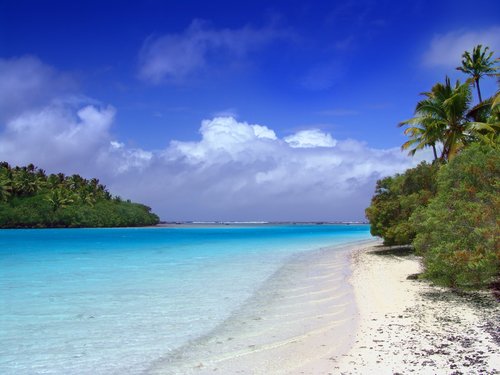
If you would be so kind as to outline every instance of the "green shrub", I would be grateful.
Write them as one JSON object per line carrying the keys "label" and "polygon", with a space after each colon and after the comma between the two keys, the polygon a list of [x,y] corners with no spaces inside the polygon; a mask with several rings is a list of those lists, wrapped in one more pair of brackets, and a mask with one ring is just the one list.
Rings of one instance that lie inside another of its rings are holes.
{"label": "green shrub", "polygon": [[463,287],[478,287],[489,283],[499,274],[500,266],[499,215],[500,209],[500,150],[485,146],[472,145],[443,167],[438,174],[438,190],[436,196],[427,207],[420,207],[412,216],[410,221],[417,233],[414,243],[416,251],[423,256],[425,267],[425,275],[439,284]]}
{"label": "green shrub", "polygon": [[403,174],[398,174],[393,177],[387,177],[378,181],[377,184],[375,194],[372,199],[371,204],[366,210],[366,215],[370,222],[372,235],[383,237],[385,245],[399,245],[410,244],[416,234],[414,227],[409,223],[409,219],[412,214],[418,207],[425,206],[435,194],[436,190],[436,175],[439,168],[439,164],[430,164],[423,162],[416,167],[408,170]]}

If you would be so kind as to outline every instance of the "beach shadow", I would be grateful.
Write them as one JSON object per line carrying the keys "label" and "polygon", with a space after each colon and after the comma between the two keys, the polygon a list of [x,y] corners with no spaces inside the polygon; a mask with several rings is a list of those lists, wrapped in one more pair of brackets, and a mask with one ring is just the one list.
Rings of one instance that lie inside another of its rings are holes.
{"label": "beach shadow", "polygon": [[463,291],[452,289],[441,289],[432,290],[422,293],[423,296],[434,302],[444,302],[453,301],[466,304],[477,309],[496,309],[499,307],[499,303],[487,291]]}
{"label": "beach shadow", "polygon": [[381,246],[375,246],[376,250],[370,251],[370,255],[371,254],[382,256],[406,256],[415,255],[415,253],[414,249],[411,245],[407,245],[389,246],[379,245]]}
{"label": "beach shadow", "polygon": [[486,291],[463,291],[452,289],[441,289],[430,290],[422,293],[423,297],[431,301],[435,304],[442,303],[454,303],[458,305],[466,305],[474,309],[481,318],[482,320],[481,328],[488,332],[494,341],[500,346],[500,305],[494,296]]}

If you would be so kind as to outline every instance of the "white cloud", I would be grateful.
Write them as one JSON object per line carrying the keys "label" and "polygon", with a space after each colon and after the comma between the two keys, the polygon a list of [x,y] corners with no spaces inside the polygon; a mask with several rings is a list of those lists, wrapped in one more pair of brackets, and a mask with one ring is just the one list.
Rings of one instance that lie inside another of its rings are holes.
{"label": "white cloud", "polygon": [[287,37],[287,32],[270,27],[258,29],[247,26],[239,29],[214,29],[206,22],[195,19],[183,33],[149,37],[141,48],[139,59],[140,64],[139,75],[143,80],[156,84],[161,83],[179,83],[189,76],[202,70],[208,65],[211,58],[215,59],[219,63],[227,58],[243,58],[249,53],[279,38]]}
{"label": "white cloud", "polygon": [[66,169],[71,166],[76,170],[80,169],[91,170],[92,164],[96,161],[103,143],[110,140],[109,130],[114,118],[115,110],[111,107],[99,108],[92,106],[85,106],[75,111],[70,105],[50,105],[43,108],[25,112],[7,123],[4,131],[0,135],[0,158],[16,164],[32,163],[46,166],[48,168],[64,167]]}
{"label": "white cloud", "polygon": [[[241,219],[296,220],[361,219],[374,189],[376,178],[401,171],[412,165],[413,161],[400,152],[399,148],[384,150],[371,149],[364,144],[354,140],[342,140],[335,142],[330,135],[316,130],[300,132],[290,137],[307,141],[307,148],[295,148],[284,139],[277,138],[270,128],[265,128],[269,136],[257,137],[256,125],[239,122],[231,118],[216,118],[202,122],[200,141],[191,142],[174,142],[163,152],[163,159],[152,168],[159,168],[155,175],[165,179],[165,183],[159,182],[167,199],[163,202],[164,212],[171,213],[171,218],[220,219],[236,220]],[[325,148],[325,139],[330,143]]]}
{"label": "white cloud", "polygon": [[154,156],[153,152],[147,151],[137,148],[128,148],[122,143],[115,141],[110,141],[108,149],[102,148],[98,154],[97,164],[100,168],[113,176],[119,175],[127,172],[132,174],[136,171],[146,168],[151,162]]}
{"label": "white cloud", "polygon": [[313,129],[307,130],[300,131],[288,137],[284,138],[284,141],[294,148],[303,148],[326,147],[334,147],[337,142],[330,134],[324,133],[317,129]]}
{"label": "white cloud", "polygon": [[355,140],[334,140],[331,135],[317,130],[304,130],[281,140],[272,129],[265,126],[241,122],[229,117],[221,117],[203,121],[200,128],[200,139],[190,142],[173,141],[164,150],[152,151],[129,147],[111,137],[110,129],[116,111],[111,107],[100,108],[93,106],[86,106],[80,109],[50,107],[24,114],[8,123],[6,130],[0,134],[0,159],[15,164],[34,163],[50,171],[61,171],[99,177],[114,193],[151,205],[164,219],[289,220],[309,220],[362,219],[365,207],[369,202],[377,178],[403,170],[414,163],[396,148],[387,150],[372,149]]}
{"label": "white cloud", "polygon": [[0,58],[0,125],[13,116],[34,107],[46,104],[58,97],[68,94],[75,89],[76,85],[73,79],[68,75],[56,71],[51,67],[41,62],[38,58],[31,56],[19,57],[21,58],[4,59]]}
{"label": "white cloud", "polygon": [[[18,109],[7,116],[0,111],[0,118],[7,118],[0,126],[0,159],[15,165],[34,164],[51,172],[78,173],[86,177],[98,177],[114,193],[149,205],[165,219],[190,220],[349,220],[362,219],[378,178],[401,171],[416,163],[397,148],[383,150],[373,149],[355,140],[336,140],[329,134],[316,129],[303,130],[283,138],[267,126],[238,121],[233,117],[218,117],[202,121],[199,138],[190,142],[172,141],[162,150],[148,150],[130,147],[114,137],[112,131],[116,110],[111,106],[104,106],[92,101],[68,99],[64,92],[60,97],[55,89],[46,102],[39,98],[31,102],[21,98],[12,102]],[[36,60],[21,60],[10,60],[7,65],[11,72],[32,72],[32,84],[25,85],[21,82],[0,85],[0,97],[7,98],[9,90],[29,93],[29,87],[53,87],[58,73]],[[0,71],[6,74],[5,64]]]}
{"label": "white cloud", "polygon": [[222,161],[233,160],[241,154],[248,154],[249,150],[265,152],[270,146],[270,141],[277,139],[276,134],[270,129],[264,126],[256,125],[251,125],[245,122],[237,122],[233,117],[217,117],[212,120],[203,120],[200,130],[202,137],[200,142],[181,142],[175,141],[171,142],[171,146],[165,152],[166,157],[171,159],[178,157],[179,153],[187,160],[192,163],[197,163],[204,162],[211,159]]}
{"label": "white cloud", "polygon": [[459,65],[464,51],[472,51],[473,47],[479,44],[490,47],[489,49],[500,53],[500,26],[494,26],[487,29],[477,31],[459,30],[450,32],[446,34],[439,34],[434,36],[428,49],[424,55],[424,64],[428,66],[438,66],[455,67]]}

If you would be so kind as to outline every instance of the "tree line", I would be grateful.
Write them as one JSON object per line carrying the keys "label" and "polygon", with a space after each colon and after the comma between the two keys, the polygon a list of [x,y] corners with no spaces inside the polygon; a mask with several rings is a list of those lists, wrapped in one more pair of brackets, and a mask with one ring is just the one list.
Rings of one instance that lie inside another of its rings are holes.
{"label": "tree line", "polygon": [[[406,172],[379,180],[370,206],[366,210],[373,235],[382,237],[387,245],[412,244],[418,254],[422,256],[425,270],[422,276],[442,285],[463,288],[474,288],[489,285],[500,277],[500,235],[499,231],[500,193],[500,89],[494,95],[483,100],[480,85],[481,80],[492,76],[500,87],[499,60],[489,48],[479,45],[463,53],[461,65],[456,68],[470,77],[464,83],[457,81],[453,85],[447,76],[443,82],[435,84],[416,105],[414,117],[402,122],[398,126],[405,127],[404,134],[409,138],[401,147],[412,155],[423,149],[431,148],[434,159],[432,163],[424,162]],[[473,87],[477,94],[477,104],[473,105]]]}
{"label": "tree line", "polygon": [[108,227],[156,225],[159,221],[158,216],[152,213],[150,208],[144,205],[123,200],[117,196],[113,196],[97,178],[86,179],[77,174],[67,176],[62,173],[47,175],[44,170],[36,167],[32,164],[21,167],[12,167],[6,162],[0,162],[0,228],[32,228],[55,227]]}

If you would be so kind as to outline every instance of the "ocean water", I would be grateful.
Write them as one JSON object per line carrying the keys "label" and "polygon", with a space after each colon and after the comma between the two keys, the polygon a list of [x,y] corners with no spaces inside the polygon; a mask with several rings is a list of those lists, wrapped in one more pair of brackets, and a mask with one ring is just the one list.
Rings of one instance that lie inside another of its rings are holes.
{"label": "ocean water", "polygon": [[261,225],[249,226],[93,229],[0,230],[0,374],[141,374],[158,359],[208,333],[226,320],[256,292],[284,264],[292,258],[317,249],[371,238],[368,225]]}

